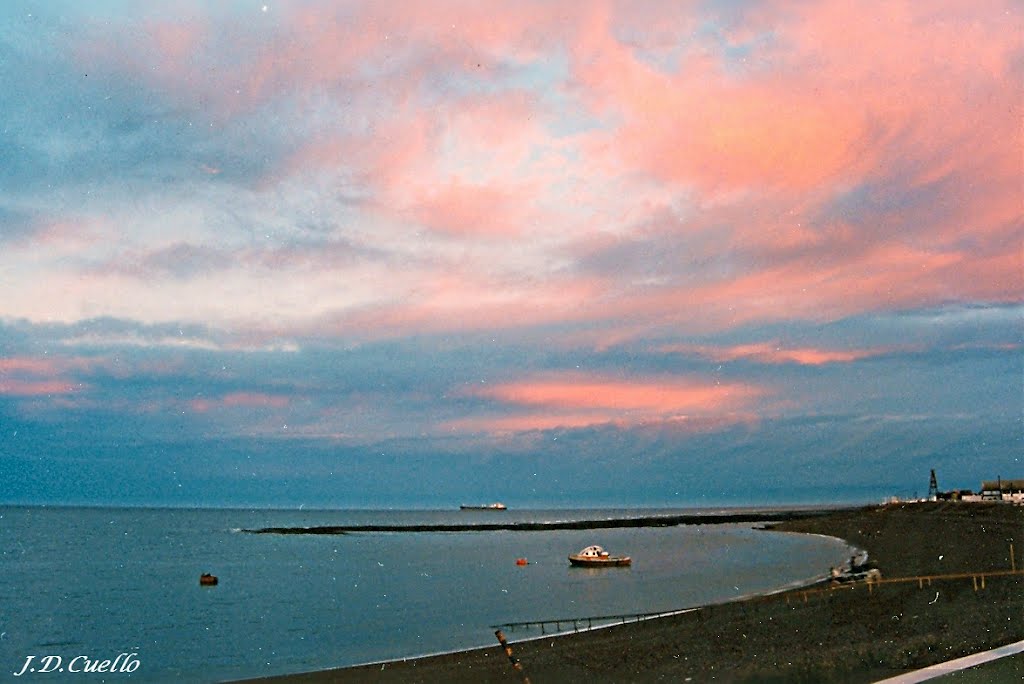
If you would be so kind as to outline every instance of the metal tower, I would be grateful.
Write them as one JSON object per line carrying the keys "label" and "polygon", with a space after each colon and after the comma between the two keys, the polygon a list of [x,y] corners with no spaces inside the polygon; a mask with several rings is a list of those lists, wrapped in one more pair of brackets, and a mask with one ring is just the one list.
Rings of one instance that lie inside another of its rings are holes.
{"label": "metal tower", "polygon": [[938,497],[938,488],[936,474],[933,468],[930,473],[930,479],[928,495],[928,500],[936,500]]}

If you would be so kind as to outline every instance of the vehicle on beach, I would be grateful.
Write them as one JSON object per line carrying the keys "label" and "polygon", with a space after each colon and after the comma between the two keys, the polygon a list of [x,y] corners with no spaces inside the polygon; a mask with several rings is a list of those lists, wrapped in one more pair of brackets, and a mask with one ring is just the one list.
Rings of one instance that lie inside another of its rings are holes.
{"label": "vehicle on beach", "polygon": [[465,504],[460,505],[460,510],[506,510],[507,506],[499,502],[477,505]]}
{"label": "vehicle on beach", "polygon": [[582,567],[603,567],[626,566],[632,565],[630,556],[612,556],[599,545],[592,545],[583,549],[579,552],[568,556],[571,565]]}
{"label": "vehicle on beach", "polygon": [[844,583],[855,582],[876,582],[882,579],[882,574],[876,562],[868,559],[866,551],[858,555],[851,556],[849,563],[845,566],[833,567],[830,573],[830,582],[833,586]]}

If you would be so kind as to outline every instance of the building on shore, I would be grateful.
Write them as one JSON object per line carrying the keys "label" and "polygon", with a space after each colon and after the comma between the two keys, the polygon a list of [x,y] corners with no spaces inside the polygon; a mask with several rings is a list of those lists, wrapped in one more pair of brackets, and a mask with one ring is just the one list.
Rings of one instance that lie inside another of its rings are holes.
{"label": "building on shore", "polygon": [[995,480],[981,482],[980,490],[976,492],[967,489],[939,490],[935,471],[931,470],[928,501],[937,501],[990,502],[997,501],[1024,505],[1024,479],[1003,479],[999,477]]}
{"label": "building on shore", "polygon": [[981,486],[980,499],[984,501],[1006,501],[1020,504],[1024,504],[1024,479],[999,479],[992,481],[983,481]]}
{"label": "building on shore", "polygon": [[938,492],[934,500],[945,501],[981,501],[980,495],[969,489],[960,489],[958,490],[943,491]]}

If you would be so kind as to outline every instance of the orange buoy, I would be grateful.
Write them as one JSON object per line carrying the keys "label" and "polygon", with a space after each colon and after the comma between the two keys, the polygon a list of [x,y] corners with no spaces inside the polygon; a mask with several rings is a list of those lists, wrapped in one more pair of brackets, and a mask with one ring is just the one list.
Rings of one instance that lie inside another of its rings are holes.
{"label": "orange buoy", "polygon": [[207,573],[203,573],[200,577],[199,582],[201,586],[213,586],[218,584],[218,578],[211,574]]}
{"label": "orange buoy", "polygon": [[516,560],[516,564],[520,566],[524,566],[528,564],[528,560],[525,558],[519,558]]}

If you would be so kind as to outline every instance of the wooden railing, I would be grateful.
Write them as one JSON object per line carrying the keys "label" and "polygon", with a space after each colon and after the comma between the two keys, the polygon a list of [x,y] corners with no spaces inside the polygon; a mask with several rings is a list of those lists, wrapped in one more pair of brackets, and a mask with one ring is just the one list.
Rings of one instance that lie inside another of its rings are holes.
{"label": "wooden railing", "polygon": [[521,628],[541,627],[541,634],[547,634],[547,626],[554,626],[554,632],[558,633],[569,630],[562,630],[562,625],[572,625],[574,632],[584,629],[592,629],[596,622],[599,626],[607,626],[613,624],[622,624],[628,622],[638,622],[651,619],[676,615],[698,610],[696,607],[692,607],[665,611],[592,616],[533,620],[517,622],[510,622],[490,626],[495,629],[507,628],[511,631]]}
{"label": "wooden railing", "polygon": [[842,583],[820,588],[801,590],[794,592],[787,592],[787,603],[791,598],[790,594],[803,595],[805,602],[807,595],[821,594],[838,590],[853,589],[860,587],[866,587],[870,594],[876,586],[886,584],[896,584],[917,583],[920,589],[931,585],[933,581],[968,579],[972,580],[974,590],[984,589],[986,578],[995,577],[1020,576],[1024,574],[1024,570],[997,570],[939,574],[889,578],[867,579],[863,581]]}
{"label": "wooden railing", "polygon": [[[784,597],[787,604],[794,600],[808,602],[809,598],[827,594],[838,591],[866,588],[871,594],[878,585],[917,583],[921,589],[937,581],[971,579],[975,591],[985,588],[986,578],[1024,575],[1024,570],[1002,570],[998,570],[871,579],[780,592],[738,599],[727,603],[776,600]],[[720,603],[701,606],[654,612],[546,619],[513,622],[491,625],[492,629],[507,629],[513,633],[516,629],[527,629],[539,627],[543,636],[553,627],[552,633],[569,633],[568,625],[572,626],[572,632],[593,628],[595,624],[600,627],[652,619],[712,609]]]}

